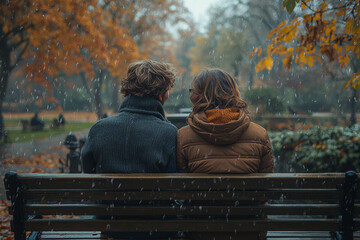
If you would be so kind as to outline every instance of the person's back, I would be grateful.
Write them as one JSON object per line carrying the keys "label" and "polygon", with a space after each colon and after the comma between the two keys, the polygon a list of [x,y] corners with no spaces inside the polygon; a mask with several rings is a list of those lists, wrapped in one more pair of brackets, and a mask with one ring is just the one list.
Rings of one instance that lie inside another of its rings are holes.
{"label": "person's back", "polygon": [[41,130],[44,126],[44,122],[38,117],[38,113],[35,113],[33,117],[32,117],[30,121],[30,125],[33,131],[34,130]]}
{"label": "person's back", "polygon": [[[234,113],[238,113],[237,117],[228,122],[221,124],[215,124],[208,120],[207,116],[204,112],[196,114],[191,113],[187,120],[189,125],[180,129],[178,133],[178,167],[179,171],[186,172],[211,173],[260,173],[273,172],[273,159],[270,141],[265,129],[254,123],[244,114],[239,112],[234,109]],[[226,116],[226,112],[219,109],[223,116]]]}
{"label": "person's back", "polygon": [[[273,158],[270,140],[265,129],[254,123],[250,119],[248,115],[246,103],[241,99],[235,80],[227,73],[220,69],[209,69],[200,73],[193,79],[190,95],[190,99],[193,104],[193,110],[187,119],[189,125],[182,128],[178,131],[177,142],[177,152],[178,170],[182,172],[209,173],[256,173],[260,172],[267,173],[273,172]],[[189,235],[191,239],[213,240],[226,239],[244,239],[248,240],[263,239],[265,234],[264,232],[226,233],[211,233],[210,229],[207,233],[193,233]],[[250,218],[256,216],[247,216]]]}
{"label": "person's back", "polygon": [[[126,96],[120,107],[119,114],[99,120],[90,130],[88,138],[82,152],[83,170],[87,173],[147,173],[176,172],[176,140],[177,128],[166,120],[163,108],[163,104],[167,99],[169,95],[169,90],[173,87],[175,79],[175,72],[171,65],[150,60],[146,60],[131,64],[130,63],[126,77],[121,81],[121,92]],[[177,233],[104,233],[109,237],[131,239],[148,239],[167,238]],[[140,204],[147,204],[146,200]],[[108,205],[109,202],[102,202]]]}
{"label": "person's back", "polygon": [[142,97],[130,95],[126,97],[121,105],[119,114],[100,120],[91,128],[87,142],[83,150],[83,162],[84,172],[109,173],[136,173],[149,172],[153,173],[168,172],[176,172],[176,136],[177,128],[166,120],[162,106],[160,102],[148,96]]}
{"label": "person's back", "polygon": [[164,102],[168,99],[169,91],[174,85],[176,75],[172,65],[151,60],[145,60],[130,64],[128,68],[127,75],[121,82],[121,92],[126,96],[120,107],[119,114],[115,116],[102,119],[97,122],[90,130],[88,139],[82,151],[83,168],[85,173],[137,173],[176,172],[176,137],[177,129],[170,122],[166,120],[163,108]]}

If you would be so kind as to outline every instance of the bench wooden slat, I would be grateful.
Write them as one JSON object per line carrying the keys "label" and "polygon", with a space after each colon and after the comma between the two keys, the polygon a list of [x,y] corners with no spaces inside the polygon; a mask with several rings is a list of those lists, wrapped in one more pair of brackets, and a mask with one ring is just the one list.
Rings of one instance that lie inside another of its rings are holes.
{"label": "bench wooden slat", "polygon": [[[118,206],[103,204],[64,204],[60,205],[56,204],[28,204],[24,206],[26,215],[75,215],[120,216],[152,216],[161,217],[165,215],[169,216],[174,215],[199,216],[206,214],[210,216],[229,216],[252,215],[305,215],[331,215],[336,216],[340,214],[340,210],[338,204],[295,204],[291,205],[281,204],[257,205],[233,206],[125,206]],[[355,209],[356,213],[360,213],[360,207],[358,204]]]}
{"label": "bench wooden slat", "polygon": [[314,199],[319,200],[324,200],[339,199],[339,192],[336,190],[304,190],[300,191],[294,190],[284,190],[258,191],[213,191],[209,192],[189,191],[152,191],[130,192],[119,192],[97,191],[91,191],[87,190],[79,191],[39,191],[26,191],[24,194],[26,199],[33,200],[52,200],[56,201],[73,200],[132,200],[137,201],[146,200],[165,200],[170,201],[174,199],[181,200],[192,200],[194,201],[199,200],[203,201],[205,200],[212,201],[210,200],[227,201],[227,200],[234,201],[259,200],[259,201],[272,199],[273,200],[310,200]]}
{"label": "bench wooden slat", "polygon": [[50,188],[67,189],[89,189],[122,190],[139,189],[139,185],[143,190],[164,189],[208,190],[209,188],[219,190],[230,189],[230,190],[253,189],[258,189],[260,185],[263,189],[284,188],[309,188],[334,189],[340,184],[344,182],[344,174],[305,174],[265,174],[260,175],[256,174],[250,175],[238,175],[230,177],[228,175],[186,174],[174,173],[172,174],[164,174],[161,176],[154,174],[125,174],[103,175],[99,174],[95,176],[91,174],[87,174],[77,175],[77,179],[73,179],[71,174],[19,174],[19,179],[30,189],[45,189]]}
{"label": "bench wooden slat", "polygon": [[225,220],[202,220],[198,219],[188,220],[112,220],[111,222],[108,220],[96,220],[74,219],[53,219],[50,221],[46,219],[34,219],[26,222],[25,225],[26,230],[33,231],[71,231],[75,229],[78,231],[103,231],[114,232],[118,231],[125,232],[142,232],[159,231],[157,232],[170,231],[197,232],[223,232],[244,231],[259,231],[266,229],[273,231],[284,231],[289,230],[300,231],[304,230],[313,231],[329,231],[335,229],[339,229],[340,225],[339,220],[327,219],[297,219],[275,220]]}
{"label": "bench wooden slat", "polygon": [[40,239],[44,239],[48,240],[53,239],[77,239],[82,240],[104,239],[108,239],[100,234],[102,233],[100,232],[42,232],[40,238]]}
{"label": "bench wooden slat", "polygon": [[278,232],[274,231],[271,231],[267,233],[268,238],[269,237],[278,237],[280,238],[285,236],[286,237],[292,236],[301,237],[310,237],[308,236],[315,237],[320,237],[318,238],[324,237],[328,237],[330,236],[330,232],[320,231],[310,231],[306,233],[305,233],[301,231],[293,231],[289,232],[289,231]]}

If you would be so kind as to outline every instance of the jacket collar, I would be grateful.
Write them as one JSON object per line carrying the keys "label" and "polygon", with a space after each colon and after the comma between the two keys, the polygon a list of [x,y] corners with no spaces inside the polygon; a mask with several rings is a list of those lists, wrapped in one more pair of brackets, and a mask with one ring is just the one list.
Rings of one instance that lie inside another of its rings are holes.
{"label": "jacket collar", "polygon": [[243,133],[246,131],[250,124],[250,120],[249,116],[245,113],[239,109],[239,114],[238,118],[227,123],[221,124],[216,124],[209,122],[205,112],[193,113],[190,114],[187,119],[187,122],[192,129],[196,133],[205,140],[213,144],[218,145],[224,145],[231,144],[237,141],[241,138]]}
{"label": "jacket collar", "polygon": [[130,95],[126,97],[125,98],[121,104],[119,111],[120,112],[129,112],[136,113],[153,115],[163,120],[166,120],[164,110],[162,104],[157,100],[150,96],[138,96]]}

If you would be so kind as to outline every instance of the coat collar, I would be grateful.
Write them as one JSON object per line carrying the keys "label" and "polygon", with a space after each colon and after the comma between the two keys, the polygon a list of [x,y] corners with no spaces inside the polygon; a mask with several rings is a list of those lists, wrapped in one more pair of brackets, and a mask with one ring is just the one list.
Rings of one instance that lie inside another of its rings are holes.
{"label": "coat collar", "polygon": [[221,124],[216,124],[209,122],[205,112],[193,113],[190,114],[187,119],[187,122],[194,132],[195,132],[204,139],[209,142],[216,145],[224,145],[231,144],[237,141],[241,138],[242,134],[246,131],[250,124],[250,120],[249,116],[245,113],[239,109],[239,114],[238,118],[227,123]]}
{"label": "coat collar", "polygon": [[131,112],[136,113],[153,115],[163,120],[166,120],[164,110],[162,104],[157,100],[150,96],[138,96],[130,95],[126,97],[125,98],[121,104],[119,111],[120,112]]}

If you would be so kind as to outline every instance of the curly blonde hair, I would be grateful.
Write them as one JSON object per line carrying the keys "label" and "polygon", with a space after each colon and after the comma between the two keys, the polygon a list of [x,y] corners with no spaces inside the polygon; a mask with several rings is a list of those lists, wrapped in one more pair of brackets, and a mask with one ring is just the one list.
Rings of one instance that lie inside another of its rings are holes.
{"label": "curly blonde hair", "polygon": [[192,93],[195,101],[193,103],[193,112],[196,113],[198,112],[216,108],[238,108],[248,114],[247,106],[246,102],[241,99],[237,84],[235,80],[231,75],[224,71],[216,68],[206,69],[202,71],[194,77],[191,84],[192,88]]}
{"label": "curly blonde hair", "polygon": [[169,90],[174,87],[174,84],[177,73],[175,69],[172,64],[160,62],[148,59],[136,62],[130,64],[127,71],[127,76],[121,82],[121,93],[125,95],[146,96],[151,96],[155,98],[160,94],[163,95]]}

